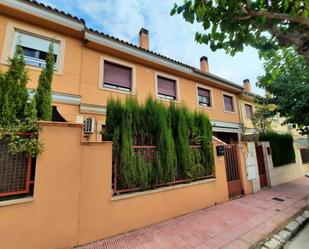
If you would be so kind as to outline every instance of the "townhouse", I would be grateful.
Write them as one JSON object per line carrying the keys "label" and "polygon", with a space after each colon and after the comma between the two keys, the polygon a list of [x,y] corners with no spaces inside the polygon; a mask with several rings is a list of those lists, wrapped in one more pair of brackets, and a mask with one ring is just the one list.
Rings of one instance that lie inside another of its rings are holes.
{"label": "townhouse", "polygon": [[[249,149],[255,150],[255,144],[242,143],[231,145],[227,145],[221,142],[232,143],[241,140],[241,134],[254,131],[250,119],[254,110],[253,95],[249,88],[249,82],[245,81],[243,87],[210,73],[207,57],[200,58],[200,68],[195,68],[151,51],[148,30],[140,29],[138,46],[88,28],[83,20],[30,0],[0,0],[0,70],[7,70],[9,58],[13,56],[17,44],[22,46],[29,74],[29,94],[36,88],[40,72],[44,66],[49,44],[53,42],[56,62],[52,90],[53,105],[57,106],[58,111],[68,122],[81,124],[86,120],[91,120],[91,129],[85,133],[81,142],[81,125],[45,123],[39,136],[44,143],[44,151],[36,160],[34,170],[35,180],[33,180],[34,190],[30,195],[8,200],[2,200],[0,204],[0,239],[5,248],[69,248],[136,229],[196,210],[215,205],[237,195],[248,194],[256,190],[259,183],[258,170]],[[109,98],[119,98],[123,100],[128,96],[135,96],[141,103],[149,95],[166,103],[186,104],[191,110],[199,110],[208,114],[213,125],[213,133],[218,139],[213,139],[215,177],[195,182],[136,193],[117,196],[112,195],[112,142],[87,143],[87,141],[101,141],[106,117],[106,106]]]}
{"label": "townhouse", "polygon": [[36,88],[39,74],[44,65],[49,44],[53,41],[56,62],[54,78],[52,87],[53,95],[53,104],[57,106],[59,112],[67,121],[81,123],[88,118],[94,118],[94,129],[84,138],[91,141],[101,140],[101,132],[104,127],[107,101],[110,97],[123,99],[130,95],[135,96],[141,102],[149,95],[166,102],[184,103],[191,109],[200,110],[208,114],[212,122],[215,136],[228,143],[235,141],[239,141],[242,130],[241,112],[239,98],[243,91],[243,87],[210,73],[207,59],[204,55],[200,60],[200,68],[195,68],[151,51],[148,31],[142,28],[139,34],[139,46],[118,39],[103,33],[87,28],[83,20],[60,11],[29,0],[2,0],[0,4],[0,44],[1,60],[0,69],[7,70],[8,60],[13,54],[17,43],[23,48],[26,62],[29,72],[29,92]]}
{"label": "townhouse", "polygon": [[[255,102],[255,98],[262,97],[252,92],[250,82],[247,78],[243,82],[244,91],[240,97],[240,110],[241,120],[243,125],[242,138],[244,140],[254,140],[258,133],[252,122],[252,118],[253,114],[257,107],[257,105]],[[297,132],[297,130],[290,125],[284,125],[284,119],[277,114],[271,118],[271,129],[278,133],[289,133],[293,136],[296,141],[304,137]]]}

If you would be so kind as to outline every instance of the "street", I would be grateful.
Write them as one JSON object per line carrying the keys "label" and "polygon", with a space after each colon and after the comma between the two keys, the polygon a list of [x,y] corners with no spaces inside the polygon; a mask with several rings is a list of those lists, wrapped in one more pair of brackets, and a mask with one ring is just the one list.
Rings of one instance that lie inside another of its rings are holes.
{"label": "street", "polygon": [[298,234],[289,242],[285,245],[284,249],[303,249],[308,248],[309,242],[309,225],[308,223],[304,229]]}

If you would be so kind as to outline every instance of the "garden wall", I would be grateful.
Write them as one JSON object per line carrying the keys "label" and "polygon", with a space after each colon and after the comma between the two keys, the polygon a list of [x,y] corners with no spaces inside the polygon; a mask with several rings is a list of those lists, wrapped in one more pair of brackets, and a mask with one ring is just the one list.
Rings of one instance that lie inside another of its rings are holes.
{"label": "garden wall", "polygon": [[60,125],[44,126],[40,134],[40,139],[44,144],[44,152],[37,158],[34,197],[30,198],[17,199],[12,201],[8,201],[0,202],[0,248],[7,249],[42,249],[69,248],[78,242],[78,215],[80,180],[80,157],[81,147],[80,143],[81,133],[81,127],[74,125]]}
{"label": "garden wall", "polygon": [[[188,184],[183,184],[154,190],[123,195],[121,196],[111,197],[111,153],[106,153],[107,157],[103,160],[98,160],[92,165],[87,165],[87,158],[83,157],[82,167],[80,221],[80,230],[79,243],[81,244],[96,240],[158,222],[219,203],[228,200],[227,186],[226,179],[224,162],[224,158],[215,158],[215,167],[216,179],[210,179]],[[97,145],[84,146],[85,156],[95,152]],[[106,151],[111,150],[111,144],[106,143],[101,145],[99,151]]]}
{"label": "garden wall", "polygon": [[66,248],[100,239],[141,227],[223,202],[228,200],[228,196],[225,170],[224,157],[215,157],[215,170],[216,178],[188,184],[167,187],[146,192],[142,192],[120,196],[112,197],[111,177],[112,169],[112,144],[108,142],[81,143],[81,127],[76,125],[45,123],[39,139],[44,142],[44,152],[38,157],[35,184],[35,197],[27,198],[0,203],[0,234],[1,248],[10,249],[45,249]]}
{"label": "garden wall", "polygon": [[273,166],[272,159],[271,155],[267,155],[267,147],[270,147],[269,142],[260,142],[258,143],[263,145],[263,149],[264,157],[266,168],[268,180],[268,182],[271,186],[275,186],[286,182],[291,181],[304,176],[307,171],[308,173],[309,167],[306,165],[302,164],[300,153],[300,151],[297,144],[294,143],[293,145],[295,153],[295,163],[288,164],[275,167]]}

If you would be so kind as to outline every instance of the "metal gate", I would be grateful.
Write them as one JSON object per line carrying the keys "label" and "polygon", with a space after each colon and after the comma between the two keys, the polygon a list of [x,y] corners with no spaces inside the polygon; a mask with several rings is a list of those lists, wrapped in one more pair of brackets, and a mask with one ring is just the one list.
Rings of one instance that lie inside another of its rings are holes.
{"label": "metal gate", "polygon": [[224,153],[226,172],[227,180],[229,196],[231,198],[238,196],[242,194],[242,188],[238,165],[237,148],[237,144],[232,144],[234,145],[227,145],[226,144]]}
{"label": "metal gate", "polygon": [[267,179],[267,177],[265,167],[264,158],[263,149],[262,145],[257,145],[256,148],[256,153],[258,165],[258,169],[259,173],[260,184],[261,188],[268,186]]}

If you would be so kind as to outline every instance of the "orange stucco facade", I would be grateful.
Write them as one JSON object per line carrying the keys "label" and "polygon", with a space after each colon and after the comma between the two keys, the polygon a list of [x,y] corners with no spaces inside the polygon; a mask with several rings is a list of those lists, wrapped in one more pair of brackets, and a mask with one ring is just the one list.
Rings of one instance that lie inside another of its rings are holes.
{"label": "orange stucco facade", "polygon": [[[160,62],[145,58],[153,54],[135,48],[136,54],[127,52],[122,49],[113,48],[100,42],[101,36],[88,30],[72,30],[68,33],[68,28],[38,16],[33,15],[24,11],[4,6],[0,2],[0,70],[6,70],[8,65],[8,58],[12,57],[14,49],[14,33],[19,30],[43,37],[55,39],[60,42],[59,67],[55,72],[52,86],[53,96],[53,103],[58,106],[59,112],[70,122],[75,122],[77,116],[88,117],[95,117],[97,126],[95,133],[100,133],[100,124],[104,124],[105,118],[104,109],[109,98],[118,98],[123,99],[130,95],[136,96],[142,102],[147,96],[151,95],[157,98],[157,84],[156,79],[158,75],[163,75],[177,80],[177,98],[176,103],[183,103],[191,109],[198,109],[208,114],[211,120],[233,123],[240,125],[239,104],[239,96],[242,87],[236,87],[204,75],[181,69],[179,65],[167,66],[162,65],[165,59],[157,56]],[[103,88],[103,60],[107,60],[131,67],[133,72],[131,93]],[[205,87],[211,91],[212,107],[201,107],[198,102],[197,87]],[[36,88],[41,68],[33,66],[27,66],[29,74],[29,82],[27,86],[30,90]],[[235,112],[225,112],[223,102],[223,92],[233,95]],[[98,41],[87,39],[85,33],[94,36]],[[92,141],[97,140],[97,134],[92,134],[88,139]],[[113,45],[118,45],[118,41],[112,41]],[[142,52],[144,57],[137,55]],[[162,100],[167,103],[170,101]]]}
{"label": "orange stucco facade", "polygon": [[[112,143],[101,141],[100,126],[104,125],[107,99],[112,98],[119,98],[123,100],[130,95],[136,96],[141,103],[149,95],[157,98],[157,75],[169,77],[177,82],[177,96],[176,103],[187,105],[191,110],[200,110],[206,113],[213,122],[219,122],[218,131],[224,131],[226,125],[228,132],[240,133],[241,123],[239,97],[244,89],[216,77],[135,47],[86,29],[82,22],[45,9],[27,1],[21,0],[0,2],[0,69],[4,71],[8,68],[8,59],[14,52],[14,31],[19,30],[40,36],[55,39],[60,42],[59,64],[54,76],[52,88],[53,94],[53,103],[64,118],[72,123],[87,117],[95,117],[96,127],[94,134],[85,138],[81,124],[55,124],[45,123],[39,137],[44,144],[44,151],[37,159],[36,174],[33,197],[14,201],[0,202],[0,246],[9,249],[25,248],[40,249],[68,248],[128,231],[223,202],[229,199],[224,157],[215,156],[215,178],[202,181],[120,196],[112,197]],[[127,92],[103,88],[103,64],[105,59],[132,68],[132,91]],[[252,183],[248,181],[244,160],[246,146],[239,146],[238,156],[242,189],[245,194],[252,193]],[[198,102],[197,87],[203,87],[211,91],[212,107],[201,107]],[[41,69],[33,66],[27,66],[29,74],[28,89],[35,89]],[[229,112],[224,109],[223,93],[233,97],[234,112]],[[214,146],[223,142],[214,140]],[[168,105],[169,100],[161,100]]]}
{"label": "orange stucco facade", "polygon": [[[1,248],[12,249],[50,249],[69,248],[152,224],[190,212],[224,202],[228,200],[228,196],[224,157],[215,157],[215,178],[187,184],[183,184],[149,191],[112,197],[112,142],[81,142],[82,130],[82,125],[62,123],[42,123],[42,130],[39,138],[44,144],[44,152],[37,158],[34,196],[15,200],[0,202],[0,234]],[[243,176],[245,193],[251,193],[252,190]],[[219,143],[214,141],[214,147]],[[239,156],[243,160],[241,152]]]}

